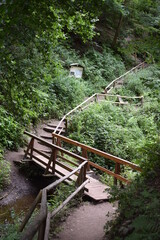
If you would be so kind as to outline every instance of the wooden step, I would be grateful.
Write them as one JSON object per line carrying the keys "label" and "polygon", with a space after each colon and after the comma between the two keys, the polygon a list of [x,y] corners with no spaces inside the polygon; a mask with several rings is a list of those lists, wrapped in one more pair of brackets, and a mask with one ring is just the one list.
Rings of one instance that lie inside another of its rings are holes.
{"label": "wooden step", "polygon": [[[43,130],[47,132],[51,132],[50,133],[54,132],[56,128],[50,127],[44,127]],[[57,134],[60,130],[62,133],[65,133],[64,127],[63,130],[59,129],[58,128],[56,132]]]}
{"label": "wooden step", "polygon": [[[48,123],[47,126],[52,128],[56,128],[58,126],[55,124]],[[58,129],[60,129],[64,128],[64,126],[59,126]]]}
{"label": "wooden step", "polygon": [[53,139],[52,135],[48,136],[49,135],[42,135],[39,137],[46,139],[51,139],[52,140]]}

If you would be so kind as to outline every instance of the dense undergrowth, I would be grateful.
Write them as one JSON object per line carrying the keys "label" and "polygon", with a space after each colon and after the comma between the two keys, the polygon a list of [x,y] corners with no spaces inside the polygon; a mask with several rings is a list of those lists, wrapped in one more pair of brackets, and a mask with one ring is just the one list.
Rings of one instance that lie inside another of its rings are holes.
{"label": "dense undergrowth", "polygon": [[[105,227],[106,231],[106,239],[111,240],[111,239],[118,240],[126,239],[127,240],[144,240],[142,239],[151,240],[158,240],[160,232],[160,221],[159,223],[160,215],[160,204],[159,200],[160,196],[160,166],[159,162],[160,150],[160,139],[157,142],[146,147],[148,154],[148,164],[145,164],[151,167],[148,167],[144,174],[139,177],[126,189],[116,189],[112,190],[113,201],[118,200],[120,205],[116,214],[116,218],[110,222],[107,223]],[[152,166],[150,165],[152,161]]]}
{"label": "dense undergrowth", "polygon": [[[74,116],[69,127],[69,136],[74,139],[94,147],[125,159],[140,165],[145,168],[148,157],[148,153],[144,152],[147,144],[155,143],[159,135],[160,117],[159,107],[160,99],[159,90],[160,84],[159,79],[160,71],[159,67],[152,66],[142,70],[135,74],[130,75],[125,82],[124,87],[114,90],[114,93],[126,96],[144,96],[144,101],[143,106],[135,106],[137,102],[133,100],[126,106],[121,107],[104,101],[102,104],[95,104],[82,112]],[[104,159],[90,156],[95,162],[103,166],[108,166],[111,170],[114,166],[110,161],[106,162]]]}
{"label": "dense undergrowth", "polygon": [[[21,45],[12,47],[12,53],[5,58],[0,59],[1,66],[0,73],[0,116],[1,120],[0,127],[0,133],[1,137],[0,142],[0,149],[17,149],[19,145],[23,145],[23,130],[30,127],[31,125],[35,125],[39,120],[54,117],[60,117],[65,113],[83,101],[85,97],[98,90],[99,91],[103,89],[110,81],[121,74],[125,69],[124,65],[120,58],[120,57],[114,55],[110,49],[104,47],[102,54],[92,49],[87,50],[85,54],[82,55],[72,48],[69,44],[59,45],[55,47],[48,43],[46,50],[44,39],[40,39],[33,43],[33,42],[26,46]],[[69,65],[74,62],[80,62],[84,67],[84,74],[82,79],[77,79],[69,76]],[[39,43],[42,43],[44,50],[40,49]]]}

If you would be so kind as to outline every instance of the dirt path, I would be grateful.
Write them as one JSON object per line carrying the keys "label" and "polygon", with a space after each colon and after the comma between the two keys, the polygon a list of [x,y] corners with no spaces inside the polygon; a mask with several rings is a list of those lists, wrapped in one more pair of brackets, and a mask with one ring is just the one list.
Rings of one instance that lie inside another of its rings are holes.
{"label": "dirt path", "polygon": [[[59,234],[57,234],[56,238],[53,239],[58,240],[103,240],[105,232],[104,231],[104,227],[107,221],[111,219],[113,217],[112,215],[116,210],[116,206],[113,206],[113,204],[106,202],[95,204],[88,202],[84,202],[81,206],[71,212],[69,216],[66,220],[60,227],[61,230]],[[107,213],[111,213],[108,217]]]}

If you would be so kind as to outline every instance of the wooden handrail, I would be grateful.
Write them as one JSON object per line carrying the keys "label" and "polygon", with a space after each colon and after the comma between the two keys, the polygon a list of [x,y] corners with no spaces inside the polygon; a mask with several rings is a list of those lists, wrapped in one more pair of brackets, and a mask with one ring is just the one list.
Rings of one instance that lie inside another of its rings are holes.
{"label": "wooden handrail", "polygon": [[[56,209],[52,212],[48,212],[47,201],[47,193],[56,187],[61,183],[63,182],[76,172],[80,170],[85,167],[86,169],[86,164],[88,164],[88,161],[86,161],[81,164],[78,167],[68,174],[55,182],[54,182],[41,190],[40,191],[38,195],[21,225],[19,231],[22,232],[27,223],[40,200],[41,198],[41,204],[40,213],[38,213],[35,217],[34,222],[32,226],[28,226],[21,238],[21,240],[32,240],[35,235],[37,231],[39,231],[38,235],[38,239],[45,239],[47,240],[46,236],[48,236],[49,232],[50,222],[50,218],[56,215],[73,197],[82,190],[89,181],[89,179],[86,179],[86,176],[83,176],[83,181],[71,195]],[[85,170],[82,174],[86,174]],[[78,173],[81,174],[81,171]]]}
{"label": "wooden handrail", "polygon": [[106,158],[115,162],[123,165],[127,165],[131,167],[131,168],[135,170],[142,171],[140,167],[137,165],[121,158],[115,156],[110,154],[97,149],[81,143],[77,141],[75,141],[66,137],[64,137],[64,136],[53,133],[52,132],[53,137],[55,137],[61,139],[61,140],[71,144],[75,146],[78,146],[88,151],[98,155],[102,157]]}
{"label": "wooden handrail", "polygon": [[[98,93],[95,93],[80,104],[66,114],[65,114],[58,124],[54,131],[55,134],[59,128],[64,120],[66,120],[69,115],[70,115],[80,108],[80,110],[82,106],[89,101],[93,99],[96,101],[96,97],[101,94]],[[143,62],[134,67],[133,68],[122,75],[114,80],[105,88],[105,92],[107,93],[107,89],[109,89],[113,84],[114,86],[114,83],[122,78],[128,74],[139,68],[144,65],[145,62]],[[64,128],[60,129],[58,134],[60,135],[62,133],[63,129]]]}
{"label": "wooden handrail", "polygon": [[[98,94],[96,93],[94,94],[90,97],[88,98],[80,104],[73,109],[63,116],[63,117],[60,121],[56,128],[55,127],[54,133],[56,133],[58,129],[61,125],[62,123],[67,117],[80,108],[86,103],[92,99],[94,99],[94,97]],[[62,128],[59,132],[59,136],[61,134],[62,130]]]}
{"label": "wooden handrail", "polygon": [[114,83],[127,75],[140,67],[144,65],[145,62],[143,62],[139,64],[128,71],[119,77],[115,79],[108,85],[107,86],[105,89],[106,94],[107,92],[107,90],[110,89],[111,86],[115,84]]}
{"label": "wooden handrail", "polygon": [[70,156],[79,160],[82,162],[86,161],[86,158],[80,156],[65,149],[49,142],[45,140],[40,137],[37,137],[37,136],[26,131],[24,131],[25,134],[37,140],[42,142],[43,143],[47,146],[51,148],[54,148],[59,151],[65,153]]}

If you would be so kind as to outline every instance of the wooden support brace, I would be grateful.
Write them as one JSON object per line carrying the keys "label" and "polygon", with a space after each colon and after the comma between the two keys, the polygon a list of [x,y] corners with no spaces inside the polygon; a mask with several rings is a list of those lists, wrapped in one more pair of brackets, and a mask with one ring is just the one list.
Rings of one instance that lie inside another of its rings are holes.
{"label": "wooden support brace", "polygon": [[26,159],[29,152],[30,150],[30,159],[32,160],[33,151],[34,143],[34,138],[32,137],[28,145],[27,149],[23,158],[24,159]]}
{"label": "wooden support brace", "polygon": [[57,149],[53,148],[52,151],[51,155],[46,168],[44,175],[49,173],[49,169],[51,165],[52,162],[52,174],[56,173],[55,172],[55,166],[57,155]]}

